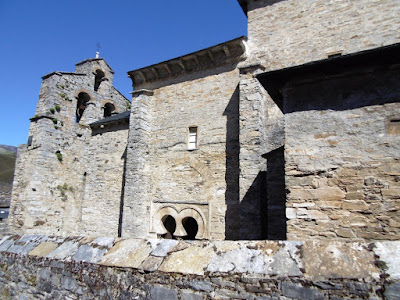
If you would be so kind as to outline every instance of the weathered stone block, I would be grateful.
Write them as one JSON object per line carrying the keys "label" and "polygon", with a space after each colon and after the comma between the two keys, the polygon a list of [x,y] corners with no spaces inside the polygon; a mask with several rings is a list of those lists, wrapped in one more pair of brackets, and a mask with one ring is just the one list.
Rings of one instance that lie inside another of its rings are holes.
{"label": "weathered stone block", "polygon": [[309,210],[308,213],[309,218],[316,220],[328,220],[329,218],[329,216],[322,212],[317,210]]}
{"label": "weathered stone block", "polygon": [[58,247],[58,244],[50,242],[44,242],[40,244],[30,252],[29,251],[29,255],[42,257],[47,255]]}
{"label": "weathered stone block", "polygon": [[400,188],[391,188],[389,189],[382,189],[382,194],[384,197],[395,198],[400,198]]}
{"label": "weathered stone block", "polygon": [[178,295],[176,291],[171,289],[165,288],[159,285],[156,285],[152,287],[150,292],[150,296],[152,300],[170,299],[173,300],[178,299]]}
{"label": "weathered stone block", "polygon": [[384,294],[387,300],[396,300],[400,299],[400,282],[395,282],[397,283],[386,284]]}
{"label": "weathered stone block", "polygon": [[400,278],[400,241],[389,241],[385,242],[379,242],[375,243],[375,248],[373,250],[379,258],[379,260],[385,262],[385,272],[390,275],[392,279],[399,280]]}
{"label": "weathered stone block", "polygon": [[190,292],[182,292],[181,295],[181,299],[184,300],[201,300],[205,299],[205,296],[201,295],[202,294],[197,294]]}
{"label": "weathered stone block", "polygon": [[322,300],[324,299],[324,295],[315,289],[303,287],[289,282],[283,282],[282,285],[282,291],[283,295],[290,298],[299,299],[305,299]]}
{"label": "weathered stone block", "polygon": [[362,200],[345,200],[344,202],[343,200],[342,208],[346,210],[359,211],[364,211],[369,209],[369,205],[364,201]]}
{"label": "weathered stone block", "polygon": [[318,278],[368,278],[371,276],[377,277],[379,273],[379,269],[374,266],[374,255],[372,252],[368,252],[357,243],[348,243],[316,241],[305,241],[303,248],[305,275],[308,276],[314,276]]}
{"label": "weathered stone block", "polygon": [[336,201],[341,200],[345,198],[345,192],[343,192],[340,188],[336,187],[323,187],[325,188],[311,189],[292,189],[290,192],[289,197],[293,199],[310,200],[315,200]]}
{"label": "weathered stone block", "polygon": [[113,266],[121,266],[121,265],[133,267],[138,268],[143,261],[148,257],[153,249],[148,241],[140,240],[129,239],[118,242],[105,254],[99,263],[104,265]]}
{"label": "weathered stone block", "polygon": [[210,247],[201,248],[195,246],[191,246],[183,250],[169,254],[169,256],[162,264],[159,269],[160,271],[167,272],[176,272],[196,274],[200,275],[204,274],[204,266],[208,264],[214,254],[214,250]]}

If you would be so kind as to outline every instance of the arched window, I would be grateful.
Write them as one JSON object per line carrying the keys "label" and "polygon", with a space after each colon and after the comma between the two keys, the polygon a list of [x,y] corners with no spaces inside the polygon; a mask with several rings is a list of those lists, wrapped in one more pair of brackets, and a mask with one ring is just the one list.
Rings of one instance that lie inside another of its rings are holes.
{"label": "arched window", "polygon": [[95,73],[95,80],[94,87],[94,91],[97,91],[101,83],[104,79],[105,75],[103,71],[99,69],[97,69]]}
{"label": "arched window", "polygon": [[174,239],[173,234],[175,232],[176,228],[176,223],[175,219],[171,216],[169,215],[167,215],[162,218],[163,225],[168,232],[162,236],[164,237],[162,238],[170,239]]}
{"label": "arched window", "polygon": [[198,232],[198,225],[195,219],[191,217],[186,217],[188,218],[184,218],[182,221],[183,226],[187,234],[185,237],[182,238],[185,240],[195,240],[195,238]]}
{"label": "arched window", "polygon": [[90,100],[90,96],[86,93],[85,92],[81,92],[80,94],[79,92],[77,99],[76,118],[76,120],[77,124],[80,120],[87,106],[87,104]]}
{"label": "arched window", "polygon": [[108,117],[112,115],[112,112],[116,111],[115,110],[115,106],[111,103],[106,103],[104,106],[104,117]]}

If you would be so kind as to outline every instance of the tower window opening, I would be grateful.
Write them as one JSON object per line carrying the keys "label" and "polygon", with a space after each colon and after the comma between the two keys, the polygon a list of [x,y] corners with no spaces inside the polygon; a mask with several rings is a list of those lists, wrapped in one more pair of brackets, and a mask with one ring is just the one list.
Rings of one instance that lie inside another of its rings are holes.
{"label": "tower window opening", "polygon": [[198,127],[189,127],[188,132],[188,150],[193,150],[197,149],[198,143]]}
{"label": "tower window opening", "polygon": [[95,80],[94,87],[94,91],[98,91],[98,89],[102,81],[105,80],[105,75],[103,71],[98,69],[97,69],[95,73]]}
{"label": "tower window opening", "polygon": [[76,122],[78,123],[82,117],[85,109],[86,109],[87,105],[90,100],[90,96],[86,93],[85,92],[81,92],[80,94],[79,92],[77,99],[76,118]]}
{"label": "tower window opening", "polygon": [[104,117],[108,117],[112,115],[112,114],[115,110],[115,106],[111,103],[106,103],[104,106]]}

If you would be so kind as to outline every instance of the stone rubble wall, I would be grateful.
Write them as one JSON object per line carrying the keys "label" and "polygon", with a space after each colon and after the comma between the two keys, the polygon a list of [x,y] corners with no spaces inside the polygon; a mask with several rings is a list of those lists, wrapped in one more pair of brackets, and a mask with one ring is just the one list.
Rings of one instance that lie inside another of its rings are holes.
{"label": "stone rubble wall", "polygon": [[386,241],[371,243],[347,243],[327,241],[307,241],[303,242],[289,241],[182,241],[174,240],[71,237],[42,236],[38,235],[0,236],[0,297],[4,299],[12,298],[27,299],[33,298],[46,299],[229,299],[384,299],[392,300],[400,298],[400,261],[399,257],[400,241]]}
{"label": "stone rubble wall", "polygon": [[269,71],[302,64],[313,61],[325,59],[330,55],[341,53],[342,55],[393,44],[400,43],[399,33],[400,29],[400,3],[396,0],[381,0],[377,1],[365,0],[346,0],[342,1],[330,0],[248,0],[248,37],[249,55],[248,64],[261,63]]}

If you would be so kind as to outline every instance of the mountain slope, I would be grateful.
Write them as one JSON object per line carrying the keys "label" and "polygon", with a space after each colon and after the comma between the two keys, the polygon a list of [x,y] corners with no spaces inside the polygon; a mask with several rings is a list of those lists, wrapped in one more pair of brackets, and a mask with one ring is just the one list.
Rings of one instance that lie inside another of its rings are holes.
{"label": "mountain slope", "polygon": [[0,145],[0,207],[8,206],[10,201],[11,195],[14,172],[15,167],[16,155],[17,148],[12,146]]}

